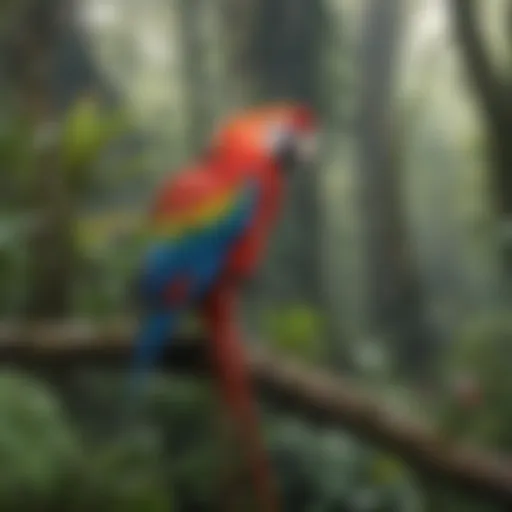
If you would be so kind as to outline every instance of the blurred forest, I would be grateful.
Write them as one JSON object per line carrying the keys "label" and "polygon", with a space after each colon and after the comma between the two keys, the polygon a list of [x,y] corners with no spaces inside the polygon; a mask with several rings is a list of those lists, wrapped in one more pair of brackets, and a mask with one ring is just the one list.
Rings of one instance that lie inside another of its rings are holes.
{"label": "blurred forest", "polygon": [[[446,438],[471,443],[508,460],[512,451],[512,287],[512,11],[509,0],[3,0],[0,9],[0,319],[26,322],[75,318],[100,323],[129,317],[133,309],[128,291],[133,266],[142,248],[138,232],[148,201],[159,180],[203,149],[214,125],[229,112],[263,101],[292,97],[317,108],[323,123],[322,150],[314,172],[293,176],[283,216],[265,264],[245,303],[246,334],[284,355],[346,375],[402,413],[438,427]],[[151,421],[145,431],[125,437],[111,434],[122,381],[118,372],[77,372],[63,383],[42,372],[37,375],[6,369],[0,376],[0,510],[131,511],[215,511],[219,500],[219,470],[230,453],[213,434],[216,404],[207,379],[165,374],[155,376],[151,392]],[[420,476],[398,458],[345,432],[319,426],[264,403],[266,437],[283,487],[286,509],[295,512],[463,512],[505,510]]]}

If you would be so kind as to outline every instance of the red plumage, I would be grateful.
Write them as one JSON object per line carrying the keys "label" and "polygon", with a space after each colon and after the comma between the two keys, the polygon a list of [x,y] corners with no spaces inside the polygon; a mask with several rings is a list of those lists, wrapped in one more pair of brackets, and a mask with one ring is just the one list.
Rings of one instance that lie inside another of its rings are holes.
{"label": "red plumage", "polygon": [[[252,477],[262,511],[271,512],[277,509],[276,493],[258,426],[257,415],[249,383],[243,347],[237,328],[237,310],[240,292],[240,282],[254,273],[264,253],[270,232],[276,221],[285,188],[286,174],[281,156],[287,143],[298,145],[302,137],[315,130],[316,124],[313,113],[305,106],[283,104],[260,108],[233,117],[221,126],[203,160],[163,184],[155,200],[151,215],[153,223],[157,224],[169,218],[192,214],[211,202],[221,199],[250,178],[257,182],[260,195],[249,225],[233,245],[224,263],[220,276],[201,307],[211,342],[211,352],[217,373],[220,392],[231,416],[235,423],[251,469]],[[179,286],[168,291],[173,297],[182,291]]]}

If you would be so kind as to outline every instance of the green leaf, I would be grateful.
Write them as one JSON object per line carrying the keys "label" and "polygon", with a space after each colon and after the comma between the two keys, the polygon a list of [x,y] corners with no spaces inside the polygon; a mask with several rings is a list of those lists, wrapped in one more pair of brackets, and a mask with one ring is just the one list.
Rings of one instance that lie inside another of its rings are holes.
{"label": "green leaf", "polygon": [[75,240],[78,246],[85,252],[94,251],[99,248],[101,249],[116,242],[116,238],[124,235],[128,235],[135,238],[142,231],[144,216],[141,212],[133,211],[111,211],[82,217],[77,221],[75,231]]}
{"label": "green leaf", "polygon": [[284,308],[277,308],[266,313],[265,318],[266,335],[273,347],[280,351],[303,358],[310,361],[319,361],[323,355],[323,347],[321,343],[321,338],[323,326],[322,317],[314,309],[304,305],[289,306]]}
{"label": "green leaf", "polygon": [[93,98],[88,97],[78,101],[69,111],[63,127],[62,140],[62,160],[64,165],[72,169],[81,165],[91,158],[91,155],[97,147],[99,138],[98,134],[100,122],[100,116],[99,107]]}
{"label": "green leaf", "polygon": [[89,166],[97,159],[102,151],[117,137],[125,132],[128,128],[128,119],[123,111],[104,112],[93,97],[85,97],[78,101],[69,111],[63,126],[61,145],[62,163],[65,169],[72,175],[75,182],[82,182]]}
{"label": "green leaf", "polygon": [[373,460],[371,467],[371,474],[373,483],[386,486],[395,483],[402,478],[404,473],[403,466],[397,459],[390,456],[380,455]]}

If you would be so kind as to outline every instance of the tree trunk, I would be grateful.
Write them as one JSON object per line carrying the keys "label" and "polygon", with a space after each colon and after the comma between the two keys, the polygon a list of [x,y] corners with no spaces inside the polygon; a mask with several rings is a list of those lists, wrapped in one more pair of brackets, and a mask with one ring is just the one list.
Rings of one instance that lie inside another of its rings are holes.
{"label": "tree trunk", "polygon": [[[321,113],[322,106],[320,101],[322,33],[323,27],[323,6],[321,0],[262,0],[257,13],[251,58],[254,63],[259,89],[264,99],[278,99],[295,100],[307,103]],[[321,214],[320,190],[317,173],[302,172],[292,177],[279,234],[276,238],[274,256],[264,279],[277,296],[285,300],[296,299],[318,305],[323,300],[320,274],[321,264],[320,254]]]}
{"label": "tree trunk", "polygon": [[184,85],[187,92],[187,101],[188,135],[187,139],[192,143],[191,152],[195,153],[206,144],[212,128],[214,107],[212,97],[214,92],[211,88],[213,84],[207,69],[207,64],[206,60],[208,56],[207,35],[204,25],[208,0],[180,0],[179,7],[181,31],[180,36],[182,47],[184,67]]}
{"label": "tree trunk", "polygon": [[393,96],[397,63],[397,49],[404,6],[402,0],[369,0],[362,46],[362,76],[359,121],[359,150],[361,209],[365,219],[364,247],[369,281],[368,308],[370,328],[374,333],[390,337],[396,344],[396,356],[409,376],[418,375],[428,369],[427,356],[431,349],[431,340],[423,314],[422,299],[417,275],[407,234],[400,187],[401,148],[397,121],[394,117]]}
{"label": "tree trunk", "polygon": [[[463,63],[469,80],[481,110],[484,121],[487,126],[488,147],[493,170],[491,178],[491,191],[495,201],[497,212],[507,225],[512,222],[512,148],[509,135],[512,128],[512,95],[510,91],[510,80],[498,72],[497,66],[494,65],[485,45],[483,34],[479,31],[477,5],[474,0],[451,0],[450,4],[454,30],[459,46]],[[512,269],[512,243],[505,247],[505,263],[508,269]]]}
{"label": "tree trunk", "polygon": [[60,40],[61,28],[65,13],[63,0],[41,1],[33,0],[28,2],[19,17],[19,26],[15,27],[18,35],[12,51],[11,70],[12,82],[17,98],[17,106],[21,115],[29,121],[36,151],[36,160],[31,205],[41,213],[43,227],[33,237],[29,245],[30,252],[28,313],[29,317],[55,317],[64,315],[70,307],[72,252],[70,221],[71,211],[69,198],[60,168],[57,143],[52,138],[52,127],[57,118],[53,102],[53,78],[55,70],[55,52]]}

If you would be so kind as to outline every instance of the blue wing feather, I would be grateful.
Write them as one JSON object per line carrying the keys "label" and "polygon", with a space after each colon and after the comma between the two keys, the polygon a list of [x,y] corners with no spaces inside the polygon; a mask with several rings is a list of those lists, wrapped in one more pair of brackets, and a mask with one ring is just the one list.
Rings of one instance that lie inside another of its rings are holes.
{"label": "blue wing feather", "polygon": [[240,192],[240,196],[234,207],[225,215],[203,229],[188,233],[179,238],[163,239],[155,241],[148,250],[142,271],[140,283],[143,300],[155,307],[162,299],[162,294],[176,277],[188,276],[192,287],[189,299],[193,301],[199,299],[209,288],[222,269],[222,265],[230,249],[249,224],[253,216],[257,198],[258,190],[254,183],[248,183]]}
{"label": "blue wing feather", "polygon": [[[172,337],[175,326],[178,322],[181,312],[187,307],[192,305],[207,293],[220,274],[227,256],[233,245],[248,226],[253,217],[258,196],[258,188],[254,182],[249,182],[239,191],[239,199],[226,214],[204,228],[187,234],[178,238],[157,240],[150,247],[146,255],[139,281],[139,294],[147,315],[136,341],[134,372],[131,382],[132,395],[141,391],[143,376],[157,358],[166,340]],[[165,292],[174,281],[186,276],[190,289],[186,299],[182,304],[172,306],[166,303]]]}

